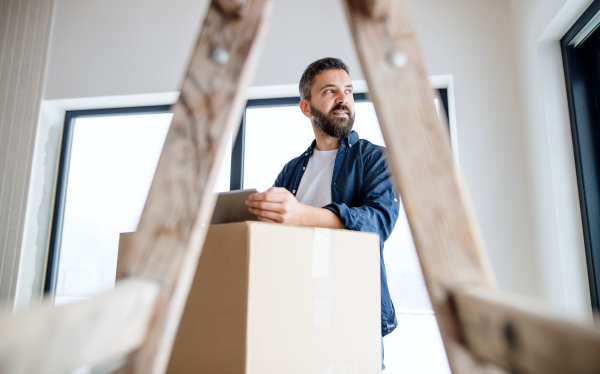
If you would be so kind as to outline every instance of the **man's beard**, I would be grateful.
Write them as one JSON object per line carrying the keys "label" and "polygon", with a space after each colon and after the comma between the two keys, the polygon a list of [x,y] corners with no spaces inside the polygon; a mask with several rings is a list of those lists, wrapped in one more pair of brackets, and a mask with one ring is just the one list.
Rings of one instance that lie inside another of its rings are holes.
{"label": "man's beard", "polygon": [[[331,110],[329,114],[322,112],[314,107],[309,102],[309,108],[313,116],[312,116],[315,126],[327,135],[335,138],[342,139],[346,137],[351,133],[355,118],[354,114],[349,107],[340,103]],[[337,110],[346,110],[348,113],[348,117],[335,117],[333,112]]]}

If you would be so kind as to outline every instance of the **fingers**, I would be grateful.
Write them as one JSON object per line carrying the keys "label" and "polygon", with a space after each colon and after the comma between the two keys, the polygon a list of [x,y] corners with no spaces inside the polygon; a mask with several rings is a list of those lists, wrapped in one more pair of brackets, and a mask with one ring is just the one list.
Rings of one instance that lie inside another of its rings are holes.
{"label": "fingers", "polygon": [[257,193],[251,194],[248,198],[249,201],[258,201],[279,202],[284,202],[287,195],[291,193],[284,188],[280,187],[271,187],[266,191],[261,193]]}
{"label": "fingers", "polygon": [[285,208],[284,204],[280,203],[275,203],[264,201],[253,201],[247,200],[246,205],[250,207],[262,210],[276,212],[281,213],[285,212]]}
{"label": "fingers", "polygon": [[260,193],[256,193],[252,194],[248,197],[247,201],[265,201],[267,197],[267,192],[264,192]]}
{"label": "fingers", "polygon": [[261,221],[264,219],[274,222],[281,222],[281,217],[279,213],[248,207],[249,211],[253,214],[257,215],[257,216]]}
{"label": "fingers", "polygon": [[265,194],[263,193],[254,193],[250,195],[249,194],[247,201],[252,200],[264,200],[263,195]]}
{"label": "fingers", "polygon": [[282,223],[287,220],[286,215],[290,212],[297,202],[292,194],[287,189],[279,187],[270,187],[266,192],[251,194],[245,203],[251,213],[257,215],[260,221]]}

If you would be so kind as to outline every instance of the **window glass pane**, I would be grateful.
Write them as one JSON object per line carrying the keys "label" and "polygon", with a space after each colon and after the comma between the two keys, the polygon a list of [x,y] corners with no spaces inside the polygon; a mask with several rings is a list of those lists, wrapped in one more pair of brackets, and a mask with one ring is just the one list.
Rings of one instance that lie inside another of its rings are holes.
{"label": "window glass pane", "polygon": [[298,156],[309,147],[314,137],[313,131],[309,120],[303,115],[298,106],[290,106],[263,108],[247,108],[246,113],[246,121],[244,167],[243,189],[256,188],[260,191],[264,191],[272,186],[277,176],[285,164],[290,160]]}
{"label": "window glass pane", "polygon": [[[401,211],[396,227],[385,245],[384,254],[390,291],[396,309],[399,324],[398,328],[384,339],[386,358],[386,373],[450,373],[444,348],[425,284],[407,219],[401,204]],[[302,154],[310,145],[314,138],[310,121],[301,112],[297,105],[284,107],[248,108],[246,112],[246,135],[244,169],[244,188],[255,187],[261,191],[269,188],[283,167],[289,160]],[[369,102],[356,102],[355,107],[356,116],[354,128],[361,138],[368,140],[377,145],[386,146],[378,123],[373,104]]]}
{"label": "window glass pane", "polygon": [[[83,117],[75,119],[68,180],[55,303],[60,304],[85,299],[114,287],[119,238],[119,234],[136,230],[154,174],[172,117],[171,113],[158,114],[128,115],[97,117]],[[231,161],[231,144],[220,171],[215,191],[229,191],[229,172]]]}
{"label": "window glass pane", "polygon": [[353,128],[358,134],[361,139],[365,139],[376,145],[385,146],[385,143],[378,123],[377,118],[373,104],[369,102],[359,102],[355,104],[355,122]]}

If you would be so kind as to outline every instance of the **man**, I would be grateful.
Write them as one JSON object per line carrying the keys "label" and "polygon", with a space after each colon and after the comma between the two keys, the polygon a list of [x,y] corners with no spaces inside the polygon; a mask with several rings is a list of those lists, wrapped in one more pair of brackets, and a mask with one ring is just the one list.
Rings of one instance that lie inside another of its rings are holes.
{"label": "man", "polygon": [[[394,307],[389,293],[382,250],[384,243],[391,233],[399,213],[398,202],[385,164],[383,148],[360,138],[352,129],[355,118],[353,91],[348,67],[340,59],[324,58],[309,65],[303,73],[299,86],[301,100],[299,105],[303,114],[311,120],[315,138],[311,145],[303,154],[287,163],[275,181],[274,186],[265,192],[252,194],[246,202],[250,212],[258,216],[259,221],[328,228],[335,228],[378,233],[380,238],[381,304],[382,337],[389,334],[397,325]],[[383,347],[382,343],[382,365],[383,369]]]}

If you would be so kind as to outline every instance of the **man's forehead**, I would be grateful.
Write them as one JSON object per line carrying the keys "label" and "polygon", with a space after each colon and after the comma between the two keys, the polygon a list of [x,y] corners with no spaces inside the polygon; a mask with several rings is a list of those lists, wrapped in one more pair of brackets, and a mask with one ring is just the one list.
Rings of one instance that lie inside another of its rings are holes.
{"label": "man's forehead", "polygon": [[315,85],[312,87],[319,89],[325,88],[331,86],[339,86],[352,87],[352,83],[349,74],[344,70],[325,70],[317,75],[315,78]]}

